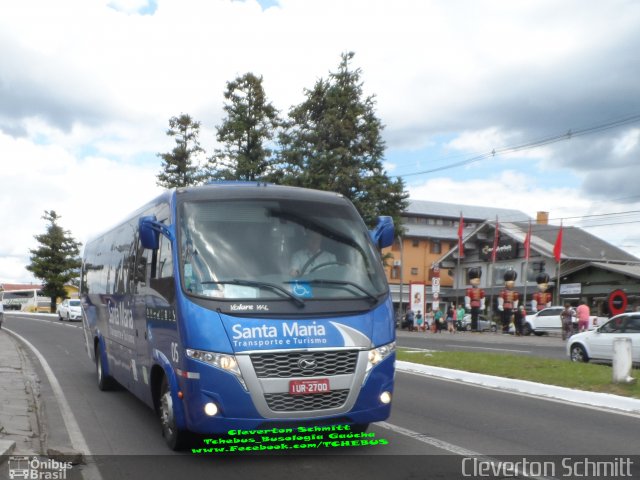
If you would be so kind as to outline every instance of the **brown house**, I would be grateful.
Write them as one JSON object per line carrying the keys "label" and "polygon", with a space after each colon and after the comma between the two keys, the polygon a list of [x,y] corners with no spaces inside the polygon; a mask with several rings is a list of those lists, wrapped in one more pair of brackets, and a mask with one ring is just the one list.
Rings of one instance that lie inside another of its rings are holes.
{"label": "brown house", "polygon": [[[424,284],[428,295],[432,286],[433,266],[445,254],[457,247],[458,231],[461,214],[464,220],[464,236],[469,235],[487,220],[498,218],[513,221],[529,221],[529,216],[517,210],[454,204],[430,201],[410,200],[410,204],[402,216],[405,232],[403,236],[397,238],[392,247],[383,250],[383,255],[389,254],[386,263],[386,272],[392,295],[393,302],[396,309],[400,306],[400,298],[405,307],[409,299],[409,285],[413,283]],[[440,283],[443,288],[453,288],[454,276],[449,269],[441,270]]]}

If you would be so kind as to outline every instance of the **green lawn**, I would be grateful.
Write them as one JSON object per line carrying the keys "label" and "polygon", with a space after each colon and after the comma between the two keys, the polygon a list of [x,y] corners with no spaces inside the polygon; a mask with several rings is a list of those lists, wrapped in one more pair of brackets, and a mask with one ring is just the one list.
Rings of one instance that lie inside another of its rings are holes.
{"label": "green lawn", "polygon": [[[629,385],[613,384],[612,379],[612,367],[608,365],[601,365],[586,363],[574,363],[567,360],[557,360],[528,356],[488,353],[464,352],[426,352],[400,348],[397,352],[397,359],[421,364],[460,370],[509,378],[525,380],[541,383],[589,391],[610,393],[614,394],[640,398],[640,386],[639,382]],[[640,375],[640,370],[634,369],[631,375],[637,379]]]}

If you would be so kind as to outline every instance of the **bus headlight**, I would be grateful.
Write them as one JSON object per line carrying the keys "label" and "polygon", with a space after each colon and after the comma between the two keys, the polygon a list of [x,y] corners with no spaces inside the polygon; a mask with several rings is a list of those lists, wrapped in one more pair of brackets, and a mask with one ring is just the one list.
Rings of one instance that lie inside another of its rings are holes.
{"label": "bus headlight", "polygon": [[235,375],[245,390],[247,389],[236,359],[234,355],[190,349],[188,348],[186,352],[187,357],[206,363],[227,372]]}
{"label": "bus headlight", "polygon": [[395,341],[390,343],[373,349],[368,352],[368,359],[366,371],[368,373],[373,367],[381,362],[395,351],[396,345]]}

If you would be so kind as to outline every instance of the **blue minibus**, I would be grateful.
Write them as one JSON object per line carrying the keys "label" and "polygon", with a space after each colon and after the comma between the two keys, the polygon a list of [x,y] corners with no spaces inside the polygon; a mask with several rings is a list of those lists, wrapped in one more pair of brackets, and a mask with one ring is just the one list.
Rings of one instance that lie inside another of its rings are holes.
{"label": "blue minibus", "polygon": [[87,351],[96,366],[98,388],[108,390],[116,381],[157,411],[167,446],[179,450],[191,433],[224,434],[232,429],[274,428],[279,425],[351,425],[355,429],[365,429],[369,423],[389,418],[394,377],[395,335],[393,310],[379,249],[392,244],[395,231],[390,217],[379,217],[377,226],[369,231],[352,203],[341,194],[269,184],[232,182],[169,190],[135,212],[116,227],[89,241],[84,248],[81,281],[83,320]]}

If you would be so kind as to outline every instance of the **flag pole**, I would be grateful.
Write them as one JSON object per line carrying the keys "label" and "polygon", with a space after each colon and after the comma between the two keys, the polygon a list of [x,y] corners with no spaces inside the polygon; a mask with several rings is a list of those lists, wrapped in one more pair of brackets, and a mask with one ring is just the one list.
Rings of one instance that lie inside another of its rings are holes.
{"label": "flag pole", "polygon": [[499,232],[499,228],[498,217],[496,214],[496,220],[494,230],[494,237],[493,248],[491,254],[492,267],[491,270],[491,281],[488,285],[491,289],[491,298],[490,303],[491,319],[493,319],[494,313],[494,289],[493,285],[495,282],[495,263],[497,256],[497,247]]}
{"label": "flag pole", "polygon": [[557,261],[557,266],[556,273],[557,271],[556,288],[556,305],[560,305],[560,279],[561,265],[561,261]]}
{"label": "flag pole", "polygon": [[524,283],[523,304],[526,310],[527,306],[527,296],[528,274],[528,270],[530,253],[531,231],[531,220],[529,220],[529,226],[527,235],[525,239],[525,260],[526,258],[525,266],[524,277],[523,279]]}
{"label": "flag pole", "polygon": [[560,288],[561,266],[562,247],[563,237],[563,222],[561,218],[561,223],[554,247],[554,256],[557,263],[556,276],[556,304],[560,306]]}
{"label": "flag pole", "polygon": [[461,271],[460,266],[461,257],[463,254],[463,245],[464,223],[462,211],[460,213],[460,218],[458,230],[458,246],[457,267],[456,271],[458,272],[457,278],[458,282],[456,290],[456,308],[459,309],[460,305],[459,294],[459,290],[463,287],[461,287],[463,275]]}

